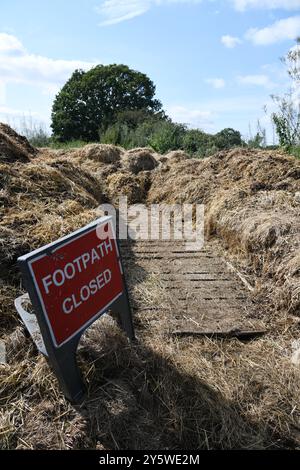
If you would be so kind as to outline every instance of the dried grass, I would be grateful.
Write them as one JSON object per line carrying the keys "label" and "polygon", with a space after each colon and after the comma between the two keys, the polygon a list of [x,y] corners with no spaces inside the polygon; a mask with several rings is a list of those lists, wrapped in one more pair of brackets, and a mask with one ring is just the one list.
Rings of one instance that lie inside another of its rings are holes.
{"label": "dried grass", "polygon": [[0,306],[1,311],[0,322],[0,337],[8,334],[15,329],[19,322],[16,311],[14,305],[14,299],[17,297],[18,291],[17,287],[1,279],[0,280]]}
{"label": "dried grass", "polygon": [[162,157],[165,157],[166,161],[172,162],[173,163],[177,162],[184,161],[190,158],[190,156],[185,152],[181,150],[176,150],[167,153]]}
{"label": "dried grass", "polygon": [[[4,449],[76,449],[80,448],[115,449],[171,449],[294,448],[300,446],[299,428],[300,424],[299,371],[290,361],[293,342],[299,338],[299,321],[293,314],[299,314],[299,277],[300,269],[299,246],[299,163],[290,157],[272,152],[260,152],[241,149],[220,153],[203,161],[170,158],[150,172],[120,171],[120,162],[93,147],[88,157],[79,154],[80,150],[61,153],[42,152],[28,163],[0,163],[0,199],[1,203],[0,240],[0,337],[5,340],[9,363],[0,367],[0,447]],[[79,361],[88,384],[89,398],[82,407],[75,408],[66,402],[46,361],[38,354],[17,318],[13,303],[14,298],[22,292],[19,275],[15,265],[17,256],[73,230],[98,216],[96,207],[101,202],[116,198],[120,194],[128,194],[131,202],[204,202],[207,208],[206,229],[209,236],[217,236],[237,259],[245,262],[257,282],[258,297],[267,297],[261,303],[261,317],[268,326],[268,334],[247,344],[236,340],[222,341],[208,339],[174,338],[167,334],[170,317],[176,308],[174,301],[154,274],[140,270],[133,259],[128,276],[133,305],[138,308],[140,300],[150,308],[148,314],[139,313],[135,319],[139,341],[130,346],[112,318],[106,316],[95,323],[85,334],[81,342]],[[155,306],[162,307],[158,313],[150,309]]]}
{"label": "dried grass", "polygon": [[90,144],[83,147],[73,154],[74,157],[78,156],[81,159],[88,159],[93,160],[99,163],[116,163],[120,161],[120,159],[124,152],[122,148],[113,145],[105,144]]}
{"label": "dried grass", "polygon": [[158,163],[155,157],[156,153],[152,150],[147,148],[138,148],[130,150],[126,153],[122,159],[122,166],[125,170],[134,174],[138,174],[142,171],[150,171],[156,168]]}
{"label": "dried grass", "polygon": [[0,123],[0,163],[6,162],[11,163],[17,161],[23,162],[24,163],[29,162],[30,158],[37,154],[37,150],[32,147],[29,143],[26,138],[19,135],[11,128],[7,124]]}
{"label": "dried grass", "polygon": [[30,162],[25,164],[21,163],[0,164],[0,186],[2,190],[4,203],[1,211],[0,230],[0,257],[1,277],[14,283],[18,282],[19,276],[16,261],[18,257],[30,251],[71,232],[101,215],[97,209],[98,205],[106,201],[103,185],[93,174],[68,157],[52,157],[40,155]]}
{"label": "dried grass", "polygon": [[132,204],[145,202],[147,196],[147,192],[151,183],[151,178],[148,172],[142,172],[137,175],[133,175],[128,172],[118,172],[107,177],[108,196],[113,203],[118,203],[118,199],[120,195],[127,196],[128,200],[128,204]]}
{"label": "dried grass", "polygon": [[[300,247],[300,207],[298,195],[300,187],[300,164],[295,158],[271,151],[260,151],[245,149],[235,149],[227,152],[221,152],[202,161],[190,160],[183,162],[166,163],[158,169],[153,179],[153,183],[148,195],[148,201],[152,203],[163,202],[172,203],[177,202],[204,203],[206,210],[206,232],[208,236],[218,236],[226,248],[243,259],[247,259],[255,273],[260,276],[260,284],[263,288],[267,287],[276,305],[300,313],[297,298],[297,279],[290,280],[289,268],[285,268],[288,259],[295,256]],[[284,287],[284,296],[280,293]]]}
{"label": "dried grass", "polygon": [[276,273],[277,280],[277,284],[280,290],[280,295],[277,296],[278,307],[281,309],[285,308],[288,304],[288,309],[289,313],[294,314],[299,314],[300,310],[300,255],[299,251],[295,253],[293,253],[289,256],[285,257],[279,266]]}

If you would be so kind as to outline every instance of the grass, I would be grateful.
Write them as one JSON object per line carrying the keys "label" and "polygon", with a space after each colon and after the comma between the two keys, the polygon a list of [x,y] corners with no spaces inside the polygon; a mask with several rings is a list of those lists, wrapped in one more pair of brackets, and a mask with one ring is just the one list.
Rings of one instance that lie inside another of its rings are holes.
{"label": "grass", "polygon": [[50,139],[49,147],[53,149],[60,149],[67,150],[75,148],[81,148],[88,144],[89,143],[94,143],[92,142],[87,142],[80,140],[74,140],[66,142],[60,142],[53,140]]}
{"label": "grass", "polygon": [[300,146],[296,146],[292,147],[289,151],[289,153],[299,159],[300,159]]}

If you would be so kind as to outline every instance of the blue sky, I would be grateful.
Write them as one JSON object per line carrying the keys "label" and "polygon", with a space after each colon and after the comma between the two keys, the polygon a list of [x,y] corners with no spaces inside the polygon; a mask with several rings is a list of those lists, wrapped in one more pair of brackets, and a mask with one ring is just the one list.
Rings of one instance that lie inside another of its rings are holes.
{"label": "blue sky", "polygon": [[272,110],[270,94],[281,94],[289,87],[289,80],[279,59],[294,45],[294,39],[300,35],[300,0],[63,0],[11,0],[0,5],[0,119],[17,125],[22,116],[31,115],[34,120],[45,122],[49,127],[51,108],[54,96],[76,67],[87,69],[98,63],[123,63],[148,74],[157,86],[157,96],[162,102],[167,112],[173,119],[214,133],[225,127],[232,127],[240,130],[245,137],[249,134],[249,123],[255,133],[257,118],[268,128],[270,142],[273,134],[268,119],[263,110],[265,104]]}

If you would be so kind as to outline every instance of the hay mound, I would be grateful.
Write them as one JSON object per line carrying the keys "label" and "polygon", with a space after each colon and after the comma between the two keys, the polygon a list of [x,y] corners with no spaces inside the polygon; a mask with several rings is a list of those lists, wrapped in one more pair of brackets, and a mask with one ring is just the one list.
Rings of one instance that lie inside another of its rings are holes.
{"label": "hay mound", "polygon": [[[294,372],[290,362],[290,341],[299,337],[299,321],[287,313],[299,314],[300,304],[300,239],[300,165],[296,160],[280,153],[241,149],[219,153],[205,160],[189,159],[179,151],[160,156],[148,149],[136,149],[126,152],[112,146],[97,146],[97,151],[86,152],[87,147],[70,151],[41,151],[32,161],[19,159],[0,161],[0,334],[6,343],[9,361],[1,370],[0,448],[54,448],[60,449],[93,448],[103,449],[120,448],[259,448],[285,447],[293,442],[294,429],[299,447],[299,369]],[[270,323],[270,331],[263,337],[246,344],[237,341],[197,340],[173,340],[165,334],[169,312],[162,313],[163,294],[148,262],[144,265],[127,250],[130,267],[128,273],[130,294],[135,306],[143,296],[155,307],[154,314],[136,314],[135,321],[140,341],[132,348],[113,320],[105,322],[105,317],[88,330],[81,344],[80,363],[89,386],[90,397],[82,414],[65,401],[48,364],[36,351],[31,340],[24,336],[13,302],[22,292],[19,273],[15,264],[18,256],[69,233],[100,216],[98,205],[104,202],[118,202],[118,195],[128,195],[128,203],[185,202],[206,203],[206,235],[219,237],[227,248],[259,275],[258,282],[269,301],[268,310],[261,313]],[[118,157],[107,157],[108,148],[117,149]]]}
{"label": "hay mound", "polygon": [[17,134],[11,127],[5,124],[0,123],[0,162],[6,162],[10,163],[18,161],[24,163],[29,162],[30,158],[37,154],[37,150],[31,146],[26,138]]}
{"label": "hay mound", "polygon": [[78,189],[78,193],[83,190],[88,194],[98,201],[102,201],[103,197],[103,188],[101,184],[97,178],[88,171],[88,165],[84,168],[75,162],[76,160],[69,158],[58,158],[60,159],[53,160],[48,163],[50,167],[57,169],[66,181],[70,181],[75,184]]}
{"label": "hay mound", "polygon": [[299,315],[300,309],[300,255],[299,251],[296,251],[288,257],[284,258],[282,262],[279,266],[277,272],[277,286],[280,290],[281,294],[277,296],[278,306],[281,308],[285,308],[287,305],[290,313]]}
{"label": "hay mound", "polygon": [[36,158],[25,165],[21,162],[0,164],[0,199],[3,203],[0,210],[1,217],[0,224],[0,265],[4,279],[10,276],[14,277],[16,272],[16,261],[17,257],[69,233],[100,216],[97,211],[98,205],[106,201],[103,186],[91,173],[81,167],[76,160],[71,160],[70,158],[45,155]]}
{"label": "hay mound", "polygon": [[0,278],[7,280],[11,275],[11,267],[15,268],[12,271],[15,272],[16,270],[15,264],[18,257],[24,254],[28,251],[30,246],[28,242],[20,233],[20,231],[14,230],[12,225],[11,227],[1,225],[0,228]]}
{"label": "hay mound", "polygon": [[85,146],[81,149],[77,150],[76,155],[82,159],[88,159],[107,164],[112,163],[116,163],[120,161],[121,156],[123,153],[123,149],[119,147],[113,145],[103,144],[90,144]]}
{"label": "hay mound", "polygon": [[153,155],[157,155],[154,150],[150,147],[135,147],[137,148],[133,148],[126,151],[127,154],[130,155],[140,153],[147,152]]}
{"label": "hay mound", "polygon": [[181,150],[177,150],[169,152],[162,157],[165,157],[167,161],[175,162],[184,161],[190,158],[190,156],[185,152]]}
{"label": "hay mound", "polygon": [[129,172],[123,173],[120,172],[107,177],[108,193],[109,197],[113,202],[117,204],[120,195],[127,196],[128,200],[128,204],[132,204],[141,203],[145,201],[149,187],[151,183],[151,179],[149,173],[145,172],[142,172],[137,175],[133,175]]}
{"label": "hay mound", "polygon": [[294,158],[278,152],[246,149],[236,149],[228,151],[223,151],[203,160],[190,159],[185,161],[170,161],[158,168],[148,195],[148,201],[152,203],[205,203],[206,229],[207,236],[218,236],[227,248],[241,259],[247,259],[254,272],[261,277],[261,286],[269,292],[273,303],[279,308],[299,313],[299,278],[291,273],[289,259],[295,260],[300,249],[300,201],[298,196],[300,188],[300,162]]}
{"label": "hay mound", "polygon": [[155,157],[156,153],[152,150],[147,148],[139,148],[128,151],[122,159],[122,165],[125,170],[135,174],[137,174],[142,171],[150,171],[156,168],[158,164],[158,162]]}

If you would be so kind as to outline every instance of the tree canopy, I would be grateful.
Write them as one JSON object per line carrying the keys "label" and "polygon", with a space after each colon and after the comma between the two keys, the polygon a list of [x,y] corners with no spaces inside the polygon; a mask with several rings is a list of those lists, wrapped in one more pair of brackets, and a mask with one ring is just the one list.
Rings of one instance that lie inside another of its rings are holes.
{"label": "tree canopy", "polygon": [[236,146],[240,146],[243,144],[240,132],[231,128],[226,128],[218,132],[215,136],[215,140],[216,146],[220,149],[228,149]]}
{"label": "tree canopy", "polygon": [[77,139],[92,141],[99,140],[99,129],[104,130],[114,122],[114,118],[121,112],[128,111],[142,110],[150,115],[159,112],[162,106],[159,100],[155,99],[155,86],[146,74],[133,70],[127,66],[114,64],[109,66],[99,65],[86,72],[82,70],[76,70],[55,98],[52,110],[52,128],[54,137],[62,141]]}

